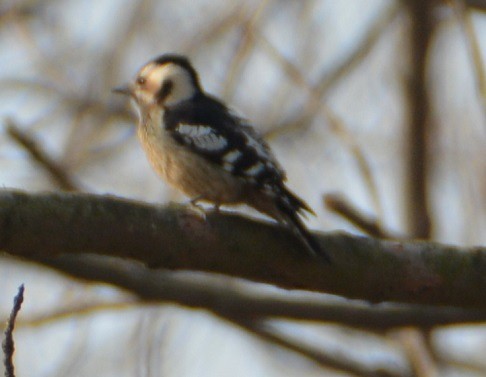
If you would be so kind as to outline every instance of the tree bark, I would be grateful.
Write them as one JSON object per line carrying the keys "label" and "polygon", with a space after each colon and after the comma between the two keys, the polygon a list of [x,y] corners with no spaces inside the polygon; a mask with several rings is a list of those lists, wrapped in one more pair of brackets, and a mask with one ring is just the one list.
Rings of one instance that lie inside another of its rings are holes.
{"label": "tree bark", "polygon": [[30,194],[3,189],[0,193],[0,249],[12,255],[32,260],[55,257],[61,254],[78,254],[89,253],[137,260],[152,268],[162,268],[170,270],[193,270],[222,274],[289,289],[299,289],[329,293],[376,302],[388,301],[486,309],[486,247],[461,248],[430,242],[388,241],[335,232],[316,234],[325,250],[330,254],[332,261],[330,265],[309,257],[296,239],[284,229],[272,223],[251,219],[232,213],[208,213],[205,218],[195,211],[180,205],[155,206],[108,196],[62,193]]}

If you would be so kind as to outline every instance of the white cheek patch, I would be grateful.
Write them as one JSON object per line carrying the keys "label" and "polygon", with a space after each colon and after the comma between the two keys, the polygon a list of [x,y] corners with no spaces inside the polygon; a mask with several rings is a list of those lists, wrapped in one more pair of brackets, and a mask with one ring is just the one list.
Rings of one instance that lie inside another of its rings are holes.
{"label": "white cheek patch", "polygon": [[188,71],[177,65],[169,63],[151,70],[148,80],[156,83],[159,90],[165,79],[166,80],[171,80],[173,84],[170,95],[164,101],[166,105],[173,105],[190,98],[195,94],[195,89]]}
{"label": "white cheek patch", "polygon": [[144,77],[146,81],[145,85],[141,87],[137,95],[143,102],[150,103],[146,101],[155,102],[156,95],[162,87],[163,83],[167,80],[172,80],[172,89],[169,95],[165,98],[164,105],[173,105],[190,98],[194,95],[196,89],[187,70],[180,66],[175,64],[169,63],[162,65],[157,65],[153,63],[149,63],[139,71],[138,77]]}
{"label": "white cheek patch", "polygon": [[177,126],[177,132],[181,134],[187,142],[192,144],[198,148],[209,151],[218,151],[225,148],[228,144],[227,139],[220,135],[216,134],[212,128],[208,126],[202,125],[191,125],[181,124]]}
{"label": "white cheek patch", "polygon": [[156,66],[152,63],[145,67],[142,71],[141,75],[145,77],[146,81],[146,85],[149,90],[154,90],[155,88],[160,86],[163,80],[167,75],[165,66]]}

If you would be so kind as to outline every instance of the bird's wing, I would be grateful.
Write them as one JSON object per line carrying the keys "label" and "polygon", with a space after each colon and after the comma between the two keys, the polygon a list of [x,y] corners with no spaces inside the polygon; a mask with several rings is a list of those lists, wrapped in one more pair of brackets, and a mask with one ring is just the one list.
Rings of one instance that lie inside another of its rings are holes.
{"label": "bird's wing", "polygon": [[168,111],[164,114],[167,130],[178,143],[184,145],[195,153],[218,165],[223,169],[236,176],[247,179],[256,185],[262,187],[266,185],[280,185],[285,179],[285,173],[276,160],[267,144],[257,133],[254,129],[240,118],[234,115],[221,103],[212,100],[212,102],[194,103],[187,103],[184,108]]}

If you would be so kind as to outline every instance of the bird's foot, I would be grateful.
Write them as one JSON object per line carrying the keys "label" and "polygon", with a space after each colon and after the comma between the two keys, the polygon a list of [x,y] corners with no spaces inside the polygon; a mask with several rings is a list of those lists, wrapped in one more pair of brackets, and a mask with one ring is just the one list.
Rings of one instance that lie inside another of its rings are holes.
{"label": "bird's foot", "polygon": [[189,201],[189,207],[197,216],[203,220],[206,220],[206,211],[205,211],[203,206],[197,203],[202,199],[204,199],[200,196],[194,198]]}

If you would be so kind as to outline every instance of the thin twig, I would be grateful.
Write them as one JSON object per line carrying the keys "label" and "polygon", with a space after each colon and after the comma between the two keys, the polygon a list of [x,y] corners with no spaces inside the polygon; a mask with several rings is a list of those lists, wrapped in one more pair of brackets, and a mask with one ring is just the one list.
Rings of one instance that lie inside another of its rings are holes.
{"label": "thin twig", "polygon": [[378,219],[368,216],[361,212],[353,205],[350,202],[340,195],[334,194],[326,194],[323,199],[327,209],[339,215],[367,234],[374,237],[388,239],[392,239],[405,238],[402,236],[394,235],[393,233],[384,229]]}
{"label": "thin twig", "polygon": [[[378,16],[376,21],[371,27],[356,44],[356,48],[337,66],[330,72],[325,71],[317,83],[310,88],[310,98],[303,111],[300,111],[298,115],[292,119],[267,132],[266,137],[272,138],[285,133],[305,129],[309,126],[309,122],[319,113],[323,100],[330,90],[336,86],[364,60],[372,50],[372,49],[384,34],[385,29],[391,24],[400,13],[401,9],[399,1],[390,5],[388,9],[383,14]],[[299,80],[298,84],[307,80]],[[296,76],[288,76],[292,78]]]}
{"label": "thin twig", "polygon": [[[317,111],[325,118],[329,125],[331,130],[341,141],[350,152],[357,164],[360,172],[374,205],[379,217],[382,215],[382,207],[377,185],[373,174],[364,152],[356,139],[348,130],[345,125],[331,109],[323,103],[319,103]],[[310,91],[311,95],[310,101],[315,101],[317,107],[319,95],[316,93],[312,94],[315,90],[307,82],[304,76],[297,67],[284,56],[262,35],[258,34],[259,40],[268,53],[279,63],[286,74],[291,78],[293,82],[305,89]],[[264,135],[267,140],[280,134],[280,132],[274,133],[275,128]]]}
{"label": "thin twig", "polygon": [[47,154],[47,153],[34,138],[26,133],[11,120],[6,120],[6,126],[8,135],[20,146],[28,152],[33,161],[43,168],[49,175],[54,183],[60,188],[67,191],[81,191],[78,185],[75,181],[69,174],[64,167],[63,167],[53,158]]}
{"label": "thin twig", "polygon": [[245,10],[244,3],[237,3],[226,15],[219,14],[219,15],[216,21],[209,25],[204,25],[204,27],[193,34],[190,39],[187,40],[181,50],[186,52],[190,56],[194,55],[201,50],[207,49],[209,46],[220,38],[224,36],[229,32],[233,30],[234,26],[240,24]]}
{"label": "thin twig", "polygon": [[306,358],[315,362],[323,367],[332,369],[358,377],[400,377],[409,376],[409,373],[402,371],[397,368],[389,369],[378,367],[367,366],[350,358],[349,356],[344,354],[327,352],[321,349],[318,350],[301,342],[297,342],[282,335],[271,329],[263,323],[252,320],[245,321],[241,320],[230,320],[234,323],[263,340],[294,352]]}
{"label": "thin twig", "polygon": [[235,91],[238,79],[244,66],[248,59],[251,51],[253,50],[255,42],[252,36],[253,30],[251,29],[256,28],[271,0],[263,0],[248,19],[244,19],[241,25],[241,34],[239,42],[230,63],[230,68],[225,82],[225,86],[223,92],[223,98],[230,100]]}
{"label": "thin twig", "polygon": [[291,62],[284,56],[255,28],[251,30],[252,36],[258,39],[267,53],[279,63],[286,74],[293,82],[309,92],[309,99],[304,109],[297,117],[266,132],[265,139],[271,139],[284,133],[299,130],[305,130],[316,115],[322,115],[330,126],[331,130],[343,143],[350,151],[358,165],[359,169],[379,217],[382,217],[382,207],[377,185],[368,162],[362,149],[357,141],[351,134],[339,118],[323,101],[326,94],[342,80],[353,69],[364,59],[378,41],[384,29],[399,15],[401,8],[398,3],[390,6],[385,13],[381,15],[352,53],[333,72],[324,74],[317,84],[311,86],[297,66]]}
{"label": "thin twig", "polygon": [[23,301],[24,287],[23,283],[19,288],[17,294],[14,299],[14,305],[11,312],[7,325],[5,332],[5,338],[2,343],[2,347],[4,354],[5,377],[15,377],[13,358],[15,347],[13,337],[13,332],[15,327],[15,323],[17,315],[21,308]]}
{"label": "thin twig", "polygon": [[426,85],[427,56],[433,32],[432,12],[434,5],[432,0],[414,0],[405,2],[409,8],[411,23],[410,51],[411,61],[411,70],[407,86],[410,119],[409,124],[407,146],[407,166],[408,174],[407,178],[406,203],[409,230],[411,237],[426,239],[431,236],[431,221],[429,209],[429,187],[428,182],[432,167],[430,150],[432,131],[429,104],[429,98]]}
{"label": "thin twig", "polygon": [[[469,9],[466,9],[463,1],[459,0],[448,0],[449,5],[453,9],[464,35],[467,44],[471,62],[473,66],[476,79],[476,83],[480,98],[484,117],[486,118],[486,74],[484,61],[481,52],[481,50],[478,39],[475,32]],[[486,10],[486,2],[483,2],[483,7],[484,5]]]}
{"label": "thin twig", "polygon": [[484,0],[465,0],[466,5],[469,7],[482,11],[486,11],[486,1]]}
{"label": "thin twig", "polygon": [[438,377],[440,374],[437,366],[431,354],[429,346],[424,338],[425,335],[423,331],[413,328],[404,328],[399,331],[397,335],[404,348],[405,353],[410,361],[415,373],[416,377]]}

